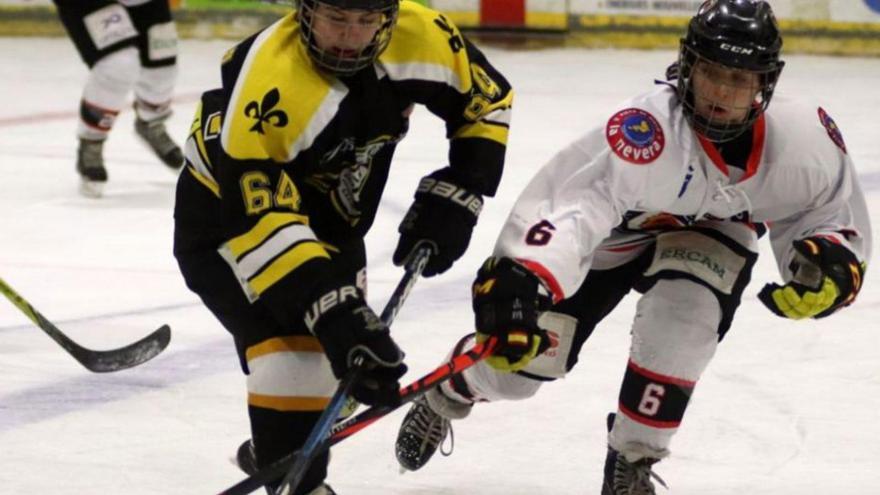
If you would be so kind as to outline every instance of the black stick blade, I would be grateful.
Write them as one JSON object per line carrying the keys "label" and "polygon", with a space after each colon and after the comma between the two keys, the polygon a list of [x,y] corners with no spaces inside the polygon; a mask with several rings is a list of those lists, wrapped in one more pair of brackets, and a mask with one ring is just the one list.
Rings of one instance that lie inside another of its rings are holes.
{"label": "black stick blade", "polygon": [[170,344],[171,333],[169,325],[164,325],[145,337],[133,343],[120,348],[101,351],[88,349],[78,346],[69,350],[73,357],[89,370],[98,373],[119,371],[139,365],[153,358],[163,351]]}

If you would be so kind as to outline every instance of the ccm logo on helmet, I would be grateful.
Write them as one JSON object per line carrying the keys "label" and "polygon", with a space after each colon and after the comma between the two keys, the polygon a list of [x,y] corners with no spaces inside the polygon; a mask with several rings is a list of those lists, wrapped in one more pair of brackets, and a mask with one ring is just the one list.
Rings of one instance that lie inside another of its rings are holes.
{"label": "ccm logo on helmet", "polygon": [[722,43],[719,47],[723,50],[729,51],[733,53],[738,53],[748,55],[753,53],[754,49],[733,45],[726,43]]}

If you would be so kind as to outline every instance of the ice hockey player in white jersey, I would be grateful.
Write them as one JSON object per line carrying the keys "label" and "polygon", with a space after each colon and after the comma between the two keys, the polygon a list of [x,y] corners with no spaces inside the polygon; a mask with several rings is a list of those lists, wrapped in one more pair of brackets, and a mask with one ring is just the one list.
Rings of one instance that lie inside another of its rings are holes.
{"label": "ice hockey player in white jersey", "polygon": [[134,91],[135,132],[144,143],[166,165],[175,171],[183,166],[183,152],[168,135],[164,123],[171,114],[171,98],[177,74],[177,35],[168,0],[53,0],[61,20],[82,59],[90,69],[80,103],[80,118],[77,134],[79,140],[76,167],[81,179],[80,191],[88,197],[100,197],[108,177],[103,158],[103,147],[129,92]]}
{"label": "ice hockey player in white jersey", "polygon": [[532,397],[543,382],[564,376],[576,364],[581,348],[596,326],[632,288],[641,294],[632,328],[632,342],[616,413],[608,416],[607,454],[601,495],[654,495],[654,464],[666,457],[696,384],[729,328],[758,254],[758,237],[768,232],[784,284],[767,283],[758,299],[778,316],[794,319],[826,317],[852,303],[859,291],[871,248],[871,231],[863,194],[840,130],[823,107],[776,98],[769,104],[784,64],[779,58],[782,40],[769,3],[755,0],[715,0],[705,2],[690,22],[668,82],[621,105],[606,122],[561,151],[534,178],[521,195],[502,230],[492,255],[480,269],[472,289],[477,335],[465,337],[454,349],[455,353],[495,335],[502,344],[493,356],[426,395],[410,409],[399,431],[395,450],[402,466],[412,471],[423,467],[449,432],[449,420],[466,417],[475,402]]}

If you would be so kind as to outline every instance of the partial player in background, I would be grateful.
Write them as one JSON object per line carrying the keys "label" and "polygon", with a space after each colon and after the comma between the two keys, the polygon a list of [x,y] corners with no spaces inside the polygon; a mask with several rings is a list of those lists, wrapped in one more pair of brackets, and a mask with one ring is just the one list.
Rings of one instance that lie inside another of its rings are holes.
{"label": "partial player in background", "polygon": [[[502,174],[513,94],[507,81],[444,15],[406,0],[301,0],[295,11],[231,49],[222,60],[222,88],[204,93],[185,148],[186,167],[179,179],[175,212],[175,254],[187,283],[233,336],[246,374],[255,468],[263,467],[301,447],[356,354],[364,355],[368,369],[354,386],[354,398],[369,405],[398,402],[399,378],[404,374],[403,354],[365,300],[367,283],[364,237],[374,221],[397,143],[405,136],[414,104],[421,104],[445,122],[449,144],[448,163],[420,180],[413,202],[399,226],[400,237],[393,255],[394,264],[403,264],[423,241],[434,249],[423,273],[426,277],[443,273],[465,252],[485,197],[494,195]],[[324,453],[313,463],[295,495],[333,493],[325,482],[329,453]],[[243,445],[240,465],[249,468],[251,445]]]}
{"label": "partial player in background", "polygon": [[177,74],[177,35],[167,0],[53,0],[62,22],[83,60],[90,70],[80,103],[80,119],[77,132],[79,140],[76,168],[81,177],[81,193],[91,197],[100,197],[108,177],[103,157],[103,146],[130,91],[134,89],[135,132],[166,166],[176,170],[183,166],[183,153],[167,134],[164,122],[170,116],[172,94]]}
{"label": "partial player in background", "polygon": [[495,355],[446,383],[411,408],[400,429],[395,450],[403,468],[421,469],[449,432],[449,420],[466,417],[476,401],[530,398],[544,381],[562,377],[576,365],[579,351],[596,326],[632,288],[641,293],[632,329],[632,343],[615,413],[609,415],[602,495],[654,495],[654,464],[669,455],[670,441],[678,429],[697,383],[731,325],[758,254],[758,238],[769,230],[770,242],[785,284],[767,284],[758,297],[774,314],[791,319],[824,318],[854,302],[871,252],[872,235],[864,197],[840,131],[826,111],[814,103],[797,103],[783,98],[771,99],[784,64],[779,58],[782,42],[770,4],[760,0],[716,0],[705,2],[690,22],[677,62],[657,89],[627,101],[603,124],[560,152],[531,182],[519,198],[500,235],[493,254],[479,271],[472,290],[477,336],[467,336],[454,348],[455,353],[494,334],[503,344]]}

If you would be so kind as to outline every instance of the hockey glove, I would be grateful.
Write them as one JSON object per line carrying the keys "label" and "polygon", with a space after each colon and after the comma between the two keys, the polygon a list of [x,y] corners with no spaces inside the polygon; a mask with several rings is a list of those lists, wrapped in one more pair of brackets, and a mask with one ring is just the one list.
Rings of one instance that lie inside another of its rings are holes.
{"label": "hockey glove", "polygon": [[772,311],[780,316],[794,319],[821,318],[829,315],[854,301],[861,287],[865,268],[851,251],[842,245],[826,237],[815,236],[793,242],[795,256],[790,267],[795,276],[792,281],[782,286],[774,283],[765,285],[759,294],[759,299]]}
{"label": "hockey glove", "polygon": [[424,276],[429,277],[442,273],[451,267],[454,262],[463,255],[468,245],[483,203],[481,195],[473,192],[457,184],[453,178],[450,169],[441,169],[421,179],[415,195],[415,200],[399,226],[400,239],[393,255],[393,263],[398,266],[404,266],[421,242],[427,242],[434,250],[423,272]]}
{"label": "hockey glove", "polygon": [[363,356],[365,363],[359,379],[354,385],[351,395],[359,402],[369,405],[381,405],[394,406],[399,404],[399,378],[405,374],[407,368],[403,363],[404,354],[392,339],[389,330],[364,301],[359,290],[350,285],[329,292],[318,299],[307,313],[306,324],[320,342],[330,362],[334,375],[341,380],[353,365],[357,356]]}
{"label": "hockey glove", "polygon": [[493,355],[487,358],[487,364],[499,371],[514,372],[523,369],[533,359],[544,352],[550,346],[550,339],[546,331],[538,327],[537,321],[541,312],[549,309],[551,302],[549,292],[535,275],[527,269],[509,258],[490,257],[480,269],[473,285],[473,306],[476,322],[477,340],[480,344],[493,335],[498,337],[499,345]]}

